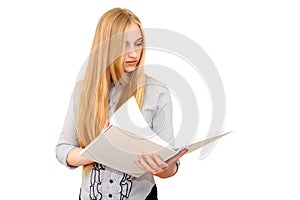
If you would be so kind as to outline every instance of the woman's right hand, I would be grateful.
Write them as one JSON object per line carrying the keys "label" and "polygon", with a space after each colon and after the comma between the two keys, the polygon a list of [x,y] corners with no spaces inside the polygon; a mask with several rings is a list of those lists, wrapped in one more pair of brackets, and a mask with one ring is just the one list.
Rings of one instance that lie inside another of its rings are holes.
{"label": "woman's right hand", "polygon": [[107,118],[103,129],[106,129],[110,124],[110,122]]}
{"label": "woman's right hand", "polygon": [[78,147],[76,147],[72,149],[69,153],[67,157],[67,161],[68,165],[76,167],[77,166],[81,166],[90,164],[94,162],[94,161],[88,159],[84,157],[80,156],[80,152],[82,151],[82,148]]}
{"label": "woman's right hand", "polygon": [[[75,147],[68,153],[67,160],[68,165],[73,166],[81,166],[90,164],[94,162],[94,161],[88,159],[84,157],[80,156],[80,153],[83,149],[79,147]],[[107,119],[106,121],[103,129],[107,128],[110,124],[110,121]]]}

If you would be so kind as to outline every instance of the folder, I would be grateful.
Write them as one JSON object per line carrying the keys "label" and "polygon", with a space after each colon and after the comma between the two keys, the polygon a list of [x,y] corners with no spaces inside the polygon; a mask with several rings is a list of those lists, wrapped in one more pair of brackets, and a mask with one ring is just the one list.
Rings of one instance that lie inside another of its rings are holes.
{"label": "folder", "polygon": [[[176,148],[170,145],[158,137],[145,137],[145,133],[149,135],[150,134],[155,135],[151,129],[144,124],[143,128],[131,125],[127,126],[123,124],[129,124],[131,123],[117,123],[115,122],[124,119],[124,113],[128,113],[128,108],[130,108],[130,112],[136,114],[131,116],[139,117],[138,122],[144,121],[140,117],[142,116],[135,101],[132,96],[113,116],[110,125],[84,149],[80,153],[80,155],[96,162],[107,166],[114,169],[136,177],[140,177],[145,173],[134,161],[138,159],[138,155],[142,153],[157,153],[162,159],[166,161],[176,155],[181,149],[187,148],[189,153],[228,134],[229,132],[222,133],[217,136],[196,142],[192,144]],[[123,125],[123,127],[117,126],[121,124]],[[120,119],[115,120],[116,116]],[[142,131],[142,133],[137,133],[138,131]],[[132,120],[136,122],[136,119]]]}

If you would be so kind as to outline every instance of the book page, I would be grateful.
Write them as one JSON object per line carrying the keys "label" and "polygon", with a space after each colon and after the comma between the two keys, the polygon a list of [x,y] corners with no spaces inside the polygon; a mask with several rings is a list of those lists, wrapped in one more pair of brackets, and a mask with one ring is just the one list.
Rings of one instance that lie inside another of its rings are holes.
{"label": "book page", "polygon": [[110,120],[110,123],[128,132],[136,135],[139,137],[145,138],[149,140],[162,146],[166,147],[170,146],[170,145],[153,132],[144,118],[142,114],[134,97],[133,96],[127,100],[112,116]]}

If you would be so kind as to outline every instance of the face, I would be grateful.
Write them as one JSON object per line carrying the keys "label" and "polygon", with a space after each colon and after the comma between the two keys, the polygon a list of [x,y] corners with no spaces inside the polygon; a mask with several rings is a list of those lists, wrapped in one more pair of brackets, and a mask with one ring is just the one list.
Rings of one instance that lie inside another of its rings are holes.
{"label": "face", "polygon": [[130,72],[135,70],[140,59],[142,51],[143,44],[143,40],[141,32],[139,28],[135,23],[131,23],[126,29],[125,44],[125,49],[127,53],[125,55],[124,65],[123,68],[125,73]]}

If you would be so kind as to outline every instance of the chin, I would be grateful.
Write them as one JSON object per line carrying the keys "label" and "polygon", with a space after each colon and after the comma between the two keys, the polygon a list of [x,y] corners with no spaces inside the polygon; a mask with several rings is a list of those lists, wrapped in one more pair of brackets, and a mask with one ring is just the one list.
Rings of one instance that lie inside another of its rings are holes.
{"label": "chin", "polygon": [[137,67],[135,66],[133,67],[127,66],[125,67],[124,68],[125,73],[126,72],[130,72],[134,71]]}

